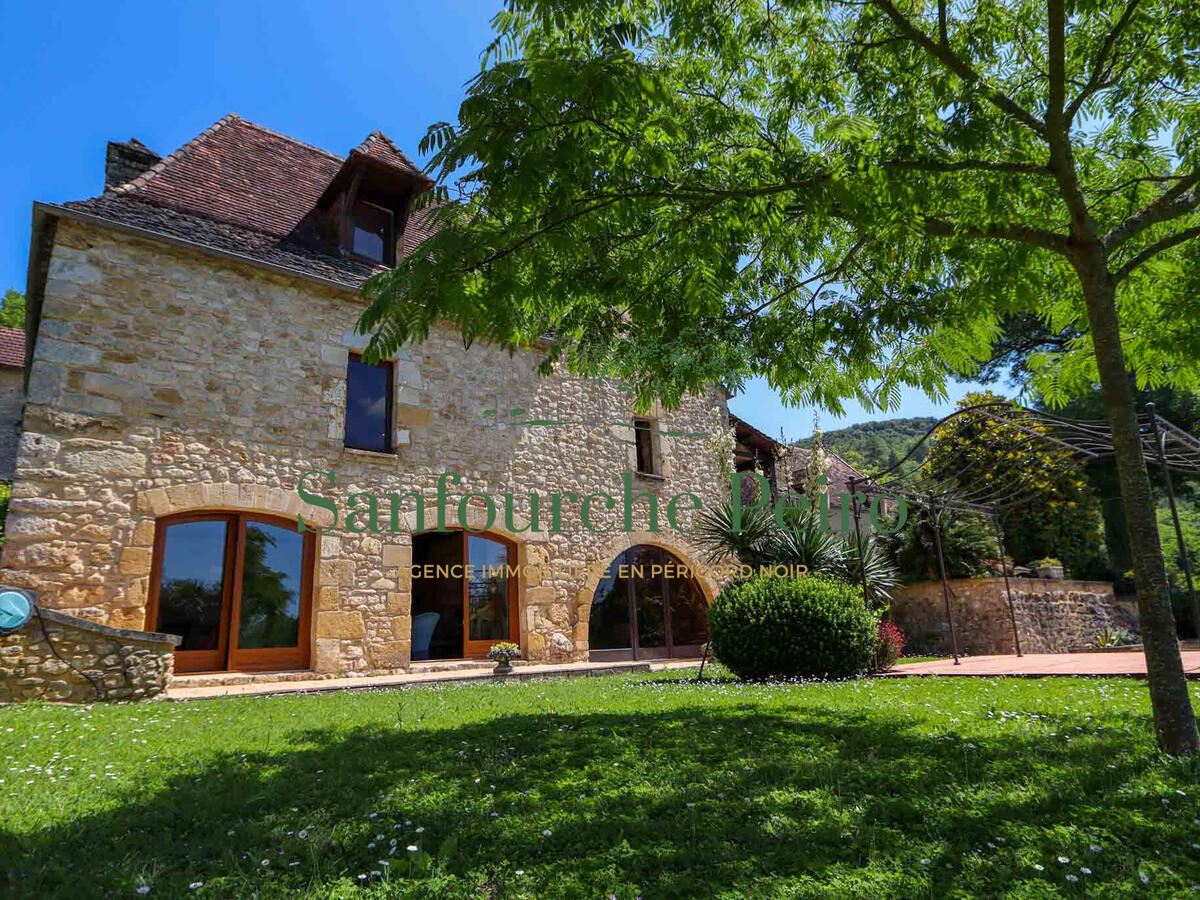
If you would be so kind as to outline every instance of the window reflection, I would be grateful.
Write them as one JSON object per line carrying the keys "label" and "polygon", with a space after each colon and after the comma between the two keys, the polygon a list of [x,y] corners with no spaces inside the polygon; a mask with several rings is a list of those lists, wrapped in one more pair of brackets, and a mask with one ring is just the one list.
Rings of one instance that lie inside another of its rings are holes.
{"label": "window reflection", "polygon": [[303,536],[294,531],[263,523],[248,523],[246,529],[242,582],[238,646],[242,649],[296,646],[299,634],[303,548]]}
{"label": "window reflection", "polygon": [[157,625],[157,631],[182,636],[179,650],[217,650],[220,644],[221,615],[224,592],[223,584],[227,529],[226,521],[202,521],[175,524],[169,527],[164,540]]}

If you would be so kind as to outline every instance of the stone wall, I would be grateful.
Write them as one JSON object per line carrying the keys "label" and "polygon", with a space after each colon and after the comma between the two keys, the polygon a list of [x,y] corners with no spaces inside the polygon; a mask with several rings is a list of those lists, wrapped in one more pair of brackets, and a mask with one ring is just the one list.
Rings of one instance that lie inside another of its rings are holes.
{"label": "stone wall", "polygon": [[[8,582],[37,591],[41,605],[123,628],[144,629],[156,518],[185,510],[248,509],[326,521],[300,504],[295,487],[305,471],[334,471],[339,506],[354,492],[434,495],[439,473],[461,474],[451,502],[470,492],[513,493],[522,504],[528,493],[621,494],[622,474],[636,467],[629,401],[615,386],[534,374],[535,356],[477,344],[466,350],[458,333],[440,329],[395,357],[395,454],[366,453],[343,448],[347,354],[365,343],[353,330],[363,305],[353,293],[148,240],[66,221],[59,225],[49,267],[2,560]],[[411,591],[398,569],[412,559],[410,533],[349,533],[340,529],[320,539],[311,658],[317,672],[364,672],[406,668],[409,662]],[[690,491],[710,507],[721,499],[718,461],[702,436],[727,418],[724,393],[716,389],[658,417],[660,438],[661,478],[637,478],[637,490],[662,499]],[[591,587],[582,574],[524,580],[519,589],[520,641],[533,660],[586,660]],[[646,499],[635,505],[635,534],[594,534],[580,526],[578,504],[567,503],[562,532],[514,534],[494,529],[517,544],[520,563],[606,564],[634,542],[658,543],[690,563],[695,560],[686,534],[668,529],[649,535]],[[545,410],[583,425],[515,427],[481,416],[487,408]],[[600,528],[614,520],[595,503]],[[717,585],[700,580],[711,600]]]}
{"label": "stone wall", "polygon": [[[1105,627],[1130,626],[1126,609],[1115,601],[1112,584],[1101,582],[1073,581],[1015,578],[1010,580],[1021,650],[1026,653],[1051,653],[1093,644],[1098,633]],[[960,652],[972,655],[1009,654],[1014,652],[1013,634],[1003,578],[949,579],[951,608]],[[891,608],[893,619],[905,636],[910,652],[950,653],[951,643],[940,582],[924,582],[905,586],[896,591]]]}
{"label": "stone wall", "polygon": [[[87,703],[97,700],[130,700],[151,698],[164,691],[170,679],[173,665],[173,649],[179,640],[176,636],[112,628],[43,608],[20,631],[0,637],[0,702],[40,699],[52,701]],[[47,644],[42,624],[52,643]],[[97,697],[97,685],[102,693]]]}
{"label": "stone wall", "polygon": [[24,369],[10,366],[0,366],[0,481],[8,481],[13,478],[24,398]]}

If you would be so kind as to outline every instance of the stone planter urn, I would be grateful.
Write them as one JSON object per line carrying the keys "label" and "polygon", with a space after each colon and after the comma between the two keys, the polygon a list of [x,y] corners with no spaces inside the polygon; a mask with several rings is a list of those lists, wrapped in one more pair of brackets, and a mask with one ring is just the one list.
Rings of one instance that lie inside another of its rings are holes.
{"label": "stone planter urn", "polygon": [[491,647],[487,656],[496,663],[492,673],[497,676],[502,676],[511,674],[513,670],[512,661],[521,657],[521,652],[518,645],[508,642],[499,642]]}
{"label": "stone planter urn", "polygon": [[1064,566],[1059,565],[1052,565],[1048,566],[1041,566],[1036,569],[1037,574],[1039,578],[1050,580],[1064,580],[1065,576]]}

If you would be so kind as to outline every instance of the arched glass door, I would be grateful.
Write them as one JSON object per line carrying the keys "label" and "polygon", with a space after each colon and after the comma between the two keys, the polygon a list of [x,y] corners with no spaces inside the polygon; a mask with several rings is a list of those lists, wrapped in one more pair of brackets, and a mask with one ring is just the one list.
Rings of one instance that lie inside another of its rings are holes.
{"label": "arched glass door", "polygon": [[683,563],[667,551],[650,545],[639,545],[623,552],[609,565],[607,576],[601,580],[594,591],[589,627],[590,658],[594,660],[620,660],[699,656],[707,637],[707,605],[703,592],[695,581],[680,574]]}
{"label": "arched glass door", "polygon": [[174,656],[177,672],[306,668],[309,663],[310,598],[315,541],[312,533],[298,534],[294,522],[249,514],[188,514],[158,521],[146,627],[151,630],[183,636]]}

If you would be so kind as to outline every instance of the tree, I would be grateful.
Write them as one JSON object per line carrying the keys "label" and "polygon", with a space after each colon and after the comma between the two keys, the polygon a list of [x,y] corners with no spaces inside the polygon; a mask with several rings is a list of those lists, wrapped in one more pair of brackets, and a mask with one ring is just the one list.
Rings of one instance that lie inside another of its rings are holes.
{"label": "tree", "polygon": [[25,330],[25,299],[24,295],[12,289],[7,289],[4,295],[2,306],[0,306],[0,326],[10,328]]}
{"label": "tree", "polygon": [[[367,356],[389,353],[447,320],[470,342],[481,338],[507,346],[547,346],[542,372],[560,363],[580,374],[610,374],[629,381],[643,405],[656,397],[668,405],[718,379],[736,388],[744,377],[763,374],[785,401],[840,411],[846,397],[887,409],[906,385],[943,397],[947,371],[966,374],[986,358],[1003,315],[1035,312],[1056,331],[1075,323],[1086,335],[1036,367],[1039,391],[1056,403],[1093,381],[1102,385],[1135,561],[1152,704],[1160,747],[1173,752],[1195,751],[1200,744],[1182,670],[1127,371],[1146,383],[1195,384],[1200,377],[1200,327],[1188,289],[1200,281],[1194,241],[1200,233],[1200,66],[1196,65],[1200,7],[1160,0],[1067,4],[1062,0],[991,0],[982,4],[911,3],[906,0],[510,0],[455,122],[434,125],[423,142],[439,182],[425,210],[435,232],[393,270],[368,281],[361,329],[372,334]],[[463,202],[448,202],[452,179],[466,191]]]}
{"label": "tree", "polygon": [[[1038,439],[1022,429],[1045,433],[1049,430],[1032,422],[1018,426],[978,413],[967,412],[951,419],[936,431],[924,465],[926,474],[941,483],[955,485],[966,492],[989,489],[992,497],[1006,498],[1011,505],[999,510],[1006,538],[1006,550],[1019,565],[1044,557],[1060,557],[1073,577],[1087,579],[1112,578],[1100,531],[1101,516],[1098,496],[1086,477],[1077,455],[1049,438]],[[967,393],[957,406],[963,411],[977,405],[1005,401],[1001,396],[988,391]],[[987,503],[988,497],[981,497],[978,502]]]}

